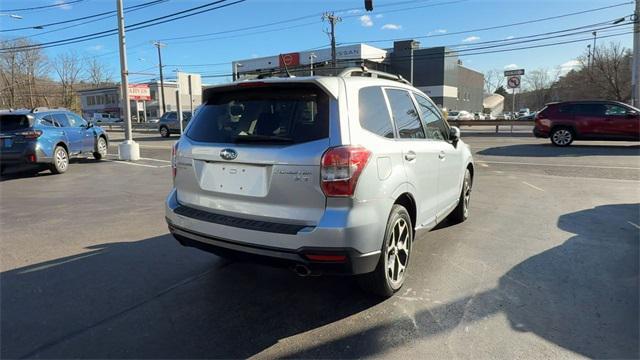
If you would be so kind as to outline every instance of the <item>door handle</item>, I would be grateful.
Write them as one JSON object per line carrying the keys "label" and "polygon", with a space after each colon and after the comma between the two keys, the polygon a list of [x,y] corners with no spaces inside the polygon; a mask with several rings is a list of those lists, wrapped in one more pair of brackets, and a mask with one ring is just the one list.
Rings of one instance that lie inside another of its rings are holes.
{"label": "door handle", "polygon": [[412,161],[416,159],[416,153],[413,151],[408,151],[404,156],[405,160],[410,161]]}
{"label": "door handle", "polygon": [[438,156],[438,158],[442,160],[443,159],[445,159],[446,155],[444,151],[441,151]]}

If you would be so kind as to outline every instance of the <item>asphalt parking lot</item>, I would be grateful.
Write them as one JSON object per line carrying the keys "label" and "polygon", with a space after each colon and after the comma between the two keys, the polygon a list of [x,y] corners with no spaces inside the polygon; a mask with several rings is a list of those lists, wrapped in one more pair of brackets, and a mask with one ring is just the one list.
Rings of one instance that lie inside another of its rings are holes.
{"label": "asphalt parking lot", "polygon": [[[297,277],[292,271],[224,261],[211,254],[180,246],[168,233],[164,218],[163,201],[171,186],[169,162],[172,139],[161,139],[154,134],[138,135],[143,159],[135,164],[113,161],[75,161],[64,175],[13,176],[0,181],[1,358],[81,358],[301,358],[376,357],[399,358],[637,358],[639,354],[639,319],[640,147],[637,143],[578,142],[567,148],[556,148],[524,131],[496,135],[488,131],[470,134],[463,128],[463,138],[473,149],[477,167],[469,221],[457,226],[442,225],[431,231],[417,235],[409,277],[399,293],[385,301],[370,298],[359,290],[352,279],[343,277]],[[112,133],[111,155],[122,134]]]}

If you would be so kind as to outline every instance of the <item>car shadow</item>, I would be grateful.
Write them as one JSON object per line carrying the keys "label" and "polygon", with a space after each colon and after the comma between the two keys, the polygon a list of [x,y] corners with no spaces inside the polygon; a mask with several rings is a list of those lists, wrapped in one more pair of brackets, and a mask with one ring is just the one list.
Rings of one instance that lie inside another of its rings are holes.
{"label": "car shadow", "polygon": [[[527,259],[501,276],[497,287],[477,294],[466,296],[442,305],[437,305],[417,312],[414,317],[396,320],[285,355],[288,358],[347,357],[379,356],[395,347],[402,347],[420,339],[444,333],[474,331],[474,324],[492,316],[503,315],[507,317],[511,328],[517,332],[531,333],[556,345],[589,358],[637,359],[639,355],[639,266],[638,229],[630,223],[640,218],[640,203],[601,206],[564,215],[558,219],[558,228],[575,234],[562,244]],[[401,338],[390,334],[404,334]],[[478,324],[478,332],[483,326]]]}
{"label": "car shadow", "polygon": [[[349,278],[337,277],[299,278],[287,270],[224,261],[212,255],[179,246],[168,234],[143,240],[92,246],[80,254],[6,271],[0,274],[2,358],[32,357],[53,358],[243,358],[258,354],[282,340],[350,317],[380,303],[357,289]],[[464,296],[448,303],[418,310],[413,317],[390,318],[388,322],[367,326],[363,330],[326,340],[319,338],[312,347],[292,347],[292,352],[283,356],[294,358],[335,358],[377,356],[422,338],[465,329],[488,317],[504,314],[514,331],[531,333],[556,345],[590,358],[638,358],[638,229],[631,225],[640,217],[639,204],[621,204],[596,207],[560,216],[557,227],[573,235],[560,245],[528,258],[501,276],[496,287],[480,293]]]}
{"label": "car shadow", "polygon": [[40,357],[49,358],[245,358],[256,354],[283,339],[348,317],[380,302],[361,292],[349,277],[299,277],[289,270],[226,262],[215,256],[194,249],[181,247],[169,234],[139,241],[92,246],[79,254],[0,273],[1,307],[2,358]]}
{"label": "car shadow", "polygon": [[574,144],[567,147],[558,147],[551,144],[519,144],[489,148],[476,152],[481,155],[492,156],[521,157],[571,157],[594,156],[636,156],[640,155],[640,145],[579,145]]}

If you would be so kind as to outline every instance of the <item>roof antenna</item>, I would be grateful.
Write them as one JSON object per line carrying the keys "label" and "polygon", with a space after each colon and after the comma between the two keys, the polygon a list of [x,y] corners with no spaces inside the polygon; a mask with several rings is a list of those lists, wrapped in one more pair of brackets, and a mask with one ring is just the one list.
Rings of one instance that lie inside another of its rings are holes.
{"label": "roof antenna", "polygon": [[294,77],[291,74],[288,69],[287,64],[282,54],[279,54],[280,58],[285,68],[286,73],[289,78]]}

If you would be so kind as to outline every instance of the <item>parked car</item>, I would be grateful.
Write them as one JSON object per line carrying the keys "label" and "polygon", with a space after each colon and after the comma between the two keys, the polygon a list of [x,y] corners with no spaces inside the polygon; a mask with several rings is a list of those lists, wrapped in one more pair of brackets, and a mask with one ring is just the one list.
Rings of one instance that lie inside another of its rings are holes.
{"label": "parked car", "polygon": [[537,113],[538,112],[532,112],[527,115],[518,117],[518,120],[528,121],[532,121],[534,120]]}
{"label": "parked car", "polygon": [[550,138],[552,144],[559,146],[568,146],[575,140],[617,140],[640,141],[640,110],[624,103],[613,101],[573,101],[549,104],[537,114],[533,132],[536,137],[543,138]]}
{"label": "parked car", "polygon": [[474,115],[467,111],[452,111],[448,112],[447,120],[451,121],[458,120],[474,120]]}
{"label": "parked car", "polygon": [[[171,134],[180,134],[180,125],[178,120],[176,111],[170,111],[163,114],[158,123],[158,128],[159,132],[162,137],[170,137]],[[183,121],[183,131],[187,125],[191,118],[191,111],[182,111]]]}
{"label": "parked car", "polygon": [[531,113],[529,108],[523,108],[518,111],[518,112],[515,116],[516,119],[520,119],[518,118],[529,116],[530,114]]}
{"label": "parked car", "polygon": [[159,123],[160,119],[158,118],[147,118],[147,122],[150,123],[155,124]]}
{"label": "parked car", "polygon": [[0,114],[0,163],[3,169],[10,167],[26,167],[38,169],[48,168],[56,175],[67,171],[70,158],[93,156],[97,161],[106,157],[108,146],[108,136],[104,130],[95,126],[78,115],[67,110],[38,108],[31,111],[19,111]]}
{"label": "parked car", "polygon": [[382,296],[390,296],[402,286],[409,268],[415,230],[428,230],[448,217],[455,223],[467,219],[474,168],[470,149],[460,138],[460,130],[447,124],[440,111],[427,95],[396,76],[375,71],[376,78],[366,76],[361,68],[351,68],[334,77],[278,78],[246,81],[207,88],[203,93],[204,104],[181,138],[173,147],[172,165],[174,186],[166,200],[166,217],[171,233],[180,243],[232,258],[241,258],[289,267],[300,276],[320,274],[355,274],[364,289]]}
{"label": "parked car", "polygon": [[89,121],[95,124],[101,124],[118,123],[123,122],[123,120],[114,114],[106,113],[94,113]]}
{"label": "parked car", "polygon": [[498,115],[496,118],[498,120],[512,120],[511,115],[508,111],[507,113],[503,113]]}
{"label": "parked car", "polygon": [[486,114],[485,114],[481,112],[477,112],[473,114],[474,120],[486,120]]}

